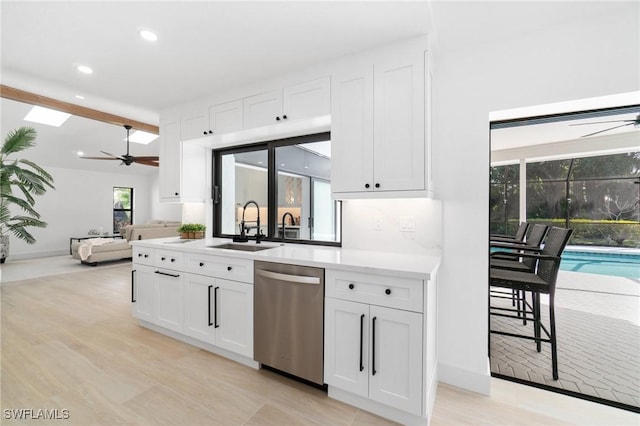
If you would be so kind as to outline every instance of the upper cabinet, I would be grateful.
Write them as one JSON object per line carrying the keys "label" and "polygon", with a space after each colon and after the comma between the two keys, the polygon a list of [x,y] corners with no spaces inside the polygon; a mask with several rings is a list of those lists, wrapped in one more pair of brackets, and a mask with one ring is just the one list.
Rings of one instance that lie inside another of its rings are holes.
{"label": "upper cabinet", "polygon": [[243,104],[242,100],[235,100],[237,101],[228,102],[212,106],[209,109],[209,122],[210,128],[207,133],[211,134],[215,133],[217,134],[233,132],[243,129]]}
{"label": "upper cabinet", "polygon": [[426,176],[427,168],[425,128],[425,105],[428,94],[425,89],[425,50],[409,49],[380,56],[374,63],[346,69],[333,75],[332,110],[332,191],[335,198],[352,198],[426,196],[428,191]]}
{"label": "upper cabinet", "polygon": [[269,92],[263,93],[248,97],[244,99],[244,128],[254,128],[277,123],[282,120],[282,90],[275,90]]}

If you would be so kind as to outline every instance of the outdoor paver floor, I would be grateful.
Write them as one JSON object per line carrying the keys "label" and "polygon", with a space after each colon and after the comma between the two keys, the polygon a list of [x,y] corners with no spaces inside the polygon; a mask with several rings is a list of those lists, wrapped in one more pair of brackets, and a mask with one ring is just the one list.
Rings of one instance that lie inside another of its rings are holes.
{"label": "outdoor paver floor", "polygon": [[[491,334],[491,372],[585,394],[640,408],[640,280],[560,271],[556,293],[556,323],[558,347],[559,380],[552,379],[550,343],[543,343],[541,353],[536,352],[535,341]],[[533,335],[532,322],[525,326],[518,320],[491,316],[491,329]],[[541,307],[543,322],[548,327],[548,301],[543,298]],[[492,304],[510,305],[509,301],[492,299]]]}

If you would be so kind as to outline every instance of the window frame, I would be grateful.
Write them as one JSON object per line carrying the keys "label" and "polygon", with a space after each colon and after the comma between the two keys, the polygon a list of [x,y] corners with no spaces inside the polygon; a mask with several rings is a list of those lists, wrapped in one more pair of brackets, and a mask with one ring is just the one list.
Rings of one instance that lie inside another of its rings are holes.
{"label": "window frame", "polygon": [[[112,189],[112,199],[114,194],[115,196],[116,189],[122,189],[129,190],[130,196],[130,208],[127,209],[123,208],[117,208],[113,207],[112,212],[112,218],[113,226],[115,226],[114,216],[117,211],[130,212],[130,224],[133,224],[134,216],[134,187],[114,186]],[[120,229],[116,229],[114,227],[112,232],[114,235],[120,233]],[[114,204],[112,200],[112,206]]]}
{"label": "window frame", "polygon": [[[222,215],[221,192],[225,189],[221,187],[222,175],[222,155],[231,154],[263,150],[267,150],[267,200],[268,204],[267,208],[269,220],[267,224],[267,234],[261,241],[283,242],[282,238],[277,237],[278,228],[277,175],[278,170],[276,162],[275,148],[331,140],[331,132],[322,132],[313,134],[265,141],[251,144],[217,149],[213,150],[212,160],[213,224],[213,237],[222,238],[232,238],[235,234],[222,234]],[[336,232],[340,237],[340,241],[285,239],[286,243],[305,244],[342,247],[342,219],[337,222]],[[336,200],[336,216],[342,217],[342,204],[340,200]],[[249,236],[249,240],[255,240],[255,236]]]}

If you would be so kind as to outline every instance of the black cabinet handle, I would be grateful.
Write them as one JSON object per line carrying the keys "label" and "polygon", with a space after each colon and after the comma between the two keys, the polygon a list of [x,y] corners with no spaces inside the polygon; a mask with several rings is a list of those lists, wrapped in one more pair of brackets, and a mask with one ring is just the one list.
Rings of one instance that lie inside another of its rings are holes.
{"label": "black cabinet handle", "polygon": [[377,317],[373,317],[372,322],[372,375],[376,375],[375,362],[375,326]]}
{"label": "black cabinet handle", "polygon": [[177,196],[180,194],[177,192],[175,192],[174,195]]}
{"label": "black cabinet handle", "polygon": [[353,290],[355,286],[353,283],[350,283],[348,286],[349,289]]}
{"label": "black cabinet handle", "polygon": [[142,257],[142,254],[140,253],[137,254],[138,257]]}
{"label": "black cabinet handle", "polygon": [[286,120],[287,119],[287,115],[283,115],[283,117],[282,118]]}
{"label": "black cabinet handle", "polygon": [[280,121],[280,117],[278,117],[280,116],[276,117],[276,121]]}
{"label": "black cabinet handle", "polygon": [[180,275],[178,274],[172,274],[159,271],[155,271],[156,275],[157,274],[163,275],[176,278],[180,277]]}
{"label": "black cabinet handle", "polygon": [[131,302],[134,303],[136,302],[135,296],[134,281],[135,274],[136,270],[132,270],[131,273]]}
{"label": "black cabinet handle", "polygon": [[204,131],[203,134],[206,135],[208,134],[207,131]]}
{"label": "black cabinet handle", "polygon": [[227,266],[227,271],[232,271],[232,266]]}
{"label": "black cabinet handle", "polygon": [[365,186],[366,189],[370,188],[370,184],[368,183],[366,183]]}
{"label": "black cabinet handle", "polygon": [[208,133],[210,134],[213,134],[213,131],[211,130],[210,129]]}
{"label": "black cabinet handle", "polygon": [[175,258],[171,258],[170,262],[171,260],[171,262],[175,262],[176,259]]}
{"label": "black cabinet handle", "polygon": [[219,287],[215,287],[214,292],[214,319],[215,325],[214,323],[214,328],[218,328],[221,326],[218,324],[217,311],[217,305],[218,293]]}
{"label": "black cabinet handle", "polygon": [[150,256],[148,254],[144,254],[144,258],[148,258]]}
{"label": "black cabinet handle", "polygon": [[204,266],[204,263],[203,262],[199,262],[199,266],[202,267]]}
{"label": "black cabinet handle", "polygon": [[211,290],[213,286],[209,284],[208,289],[208,326],[212,326],[213,324],[211,320]]}
{"label": "black cabinet handle", "polygon": [[360,368],[359,366],[361,373],[364,369],[363,360],[363,339],[364,325],[364,321],[365,315],[361,313],[360,322],[360,357],[359,362]]}
{"label": "black cabinet handle", "polygon": [[375,186],[376,188],[380,188],[380,184],[378,183],[376,183]]}
{"label": "black cabinet handle", "polygon": [[385,292],[386,295],[390,295],[391,293],[391,289],[386,289]]}
{"label": "black cabinet handle", "polygon": [[164,261],[166,258],[167,257],[161,257],[161,261]]}

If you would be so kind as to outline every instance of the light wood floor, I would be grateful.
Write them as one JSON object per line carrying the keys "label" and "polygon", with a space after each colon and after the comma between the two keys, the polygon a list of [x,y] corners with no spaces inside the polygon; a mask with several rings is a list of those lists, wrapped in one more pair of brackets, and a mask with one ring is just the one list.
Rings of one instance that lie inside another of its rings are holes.
{"label": "light wood floor", "polygon": [[[307,424],[340,425],[391,424],[385,420],[329,398],[323,392],[264,370],[257,371],[140,327],[130,314],[130,266],[96,269],[2,284],[0,288],[1,304],[1,424],[152,425],[303,425]],[[639,424],[638,415],[502,381],[494,380],[491,398],[443,385],[439,385],[432,425],[484,425]],[[21,422],[8,418],[6,409],[68,409],[69,419]]]}

